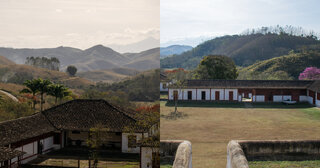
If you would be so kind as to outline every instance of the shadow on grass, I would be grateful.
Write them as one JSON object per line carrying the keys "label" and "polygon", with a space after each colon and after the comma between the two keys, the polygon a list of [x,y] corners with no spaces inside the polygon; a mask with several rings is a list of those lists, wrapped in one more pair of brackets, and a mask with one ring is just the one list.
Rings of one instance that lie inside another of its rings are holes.
{"label": "shadow on grass", "polygon": [[[313,106],[307,103],[303,103],[291,104],[290,105],[281,103],[269,103],[263,102],[259,103],[257,102],[253,103],[249,102],[226,102],[204,101],[180,101],[176,104],[178,104],[178,107],[205,107],[224,108],[282,108],[286,109],[295,108],[308,108],[313,107]],[[174,101],[167,101],[165,104],[165,106],[172,107],[174,107],[175,104]]]}
{"label": "shadow on grass", "polygon": [[181,119],[188,117],[188,115],[183,113],[184,112],[180,112],[176,111],[178,112],[171,112],[167,115],[165,115],[161,114],[160,117],[170,120],[174,120]]}

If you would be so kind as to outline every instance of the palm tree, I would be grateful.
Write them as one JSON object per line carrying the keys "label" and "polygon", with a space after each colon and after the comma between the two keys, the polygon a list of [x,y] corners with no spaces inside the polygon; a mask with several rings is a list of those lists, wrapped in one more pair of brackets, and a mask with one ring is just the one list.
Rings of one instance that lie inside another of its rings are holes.
{"label": "palm tree", "polygon": [[38,86],[38,89],[41,97],[40,101],[41,99],[40,106],[40,111],[42,112],[43,108],[44,98],[43,96],[46,92],[47,94],[49,90],[49,86],[53,83],[51,81],[44,79],[46,80],[44,80],[40,78],[39,78],[35,80]]}
{"label": "palm tree", "polygon": [[39,91],[38,87],[39,88],[38,82],[35,80],[28,80],[24,82],[24,85],[28,88],[25,88],[19,92],[22,93],[28,93],[32,94],[33,98],[32,96],[33,102],[33,109],[35,110],[36,101],[35,96]]}
{"label": "palm tree", "polygon": [[49,90],[48,94],[54,97],[55,97],[55,104],[57,104],[57,100],[60,99],[61,102],[61,99],[65,97],[70,95],[71,93],[65,86],[58,84],[52,84],[49,86]]}

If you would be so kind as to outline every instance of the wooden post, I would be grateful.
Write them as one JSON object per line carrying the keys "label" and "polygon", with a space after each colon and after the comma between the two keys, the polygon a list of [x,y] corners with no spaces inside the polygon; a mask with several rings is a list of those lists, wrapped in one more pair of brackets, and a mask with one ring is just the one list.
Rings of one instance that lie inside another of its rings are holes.
{"label": "wooden post", "polygon": [[91,168],[91,160],[90,159],[88,160],[89,164],[89,168]]}
{"label": "wooden post", "polygon": [[80,160],[78,158],[78,168],[80,168]]}

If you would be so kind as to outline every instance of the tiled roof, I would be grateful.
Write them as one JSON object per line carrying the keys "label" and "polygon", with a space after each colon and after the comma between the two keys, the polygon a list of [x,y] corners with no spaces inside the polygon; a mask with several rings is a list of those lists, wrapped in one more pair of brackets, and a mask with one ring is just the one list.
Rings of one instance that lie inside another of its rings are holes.
{"label": "tiled roof", "polygon": [[[104,100],[83,100],[73,100],[46,110],[41,113],[37,113],[30,116],[4,122],[0,122],[0,146],[4,146],[13,143],[26,139],[35,137],[58,130],[70,130],[89,131],[89,129],[98,125],[104,126],[113,132],[122,132],[125,127],[129,127],[135,124],[136,122],[135,116],[133,111],[127,111],[124,109],[117,108]],[[136,132],[146,132],[140,129]]]}
{"label": "tiled roof", "polygon": [[320,80],[318,80],[314,82],[308,89],[312,90],[313,91],[318,92],[320,95]]}
{"label": "tiled roof", "polygon": [[17,150],[13,150],[9,148],[5,147],[0,147],[0,162],[3,161],[9,160],[22,155],[26,152],[19,151]]}
{"label": "tiled roof", "polygon": [[307,89],[310,85],[314,83],[314,81],[300,80],[188,80],[186,86],[188,88],[267,88],[288,89]]}
{"label": "tiled roof", "polygon": [[125,127],[130,126],[135,124],[136,120],[127,114],[117,108],[116,108],[104,100],[83,100],[79,99],[77,100],[73,100],[68,102],[49,109],[44,111],[43,113],[47,118],[53,125],[55,127],[62,130],[71,130],[88,131],[89,129],[98,125],[102,125],[110,130],[110,131],[121,132]]}
{"label": "tiled roof", "polygon": [[55,130],[45,117],[45,116],[40,113],[35,114],[27,117],[23,117],[18,119],[2,122],[0,122],[0,146],[3,146],[8,144],[17,142],[21,140],[39,136],[53,131]]}

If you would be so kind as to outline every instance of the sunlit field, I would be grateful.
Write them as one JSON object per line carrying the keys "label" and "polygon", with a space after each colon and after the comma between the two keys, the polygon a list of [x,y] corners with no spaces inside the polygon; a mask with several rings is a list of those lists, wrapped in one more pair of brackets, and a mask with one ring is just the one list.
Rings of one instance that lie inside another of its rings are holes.
{"label": "sunlit field", "polygon": [[320,139],[320,135],[316,133],[320,131],[320,109],[306,105],[302,105],[290,106],[278,104],[273,105],[271,104],[267,105],[263,104],[257,105],[229,105],[233,108],[228,107],[228,104],[222,105],[218,107],[211,107],[207,104],[203,109],[198,103],[197,107],[178,107],[178,111],[187,115],[187,117],[173,120],[163,117],[175,110],[173,106],[168,107],[164,101],[161,102],[161,140],[171,139],[188,140],[192,143],[192,160],[194,168],[223,168],[226,166],[227,150],[227,145],[230,140],[282,140],[293,139],[297,140],[316,139]]}

